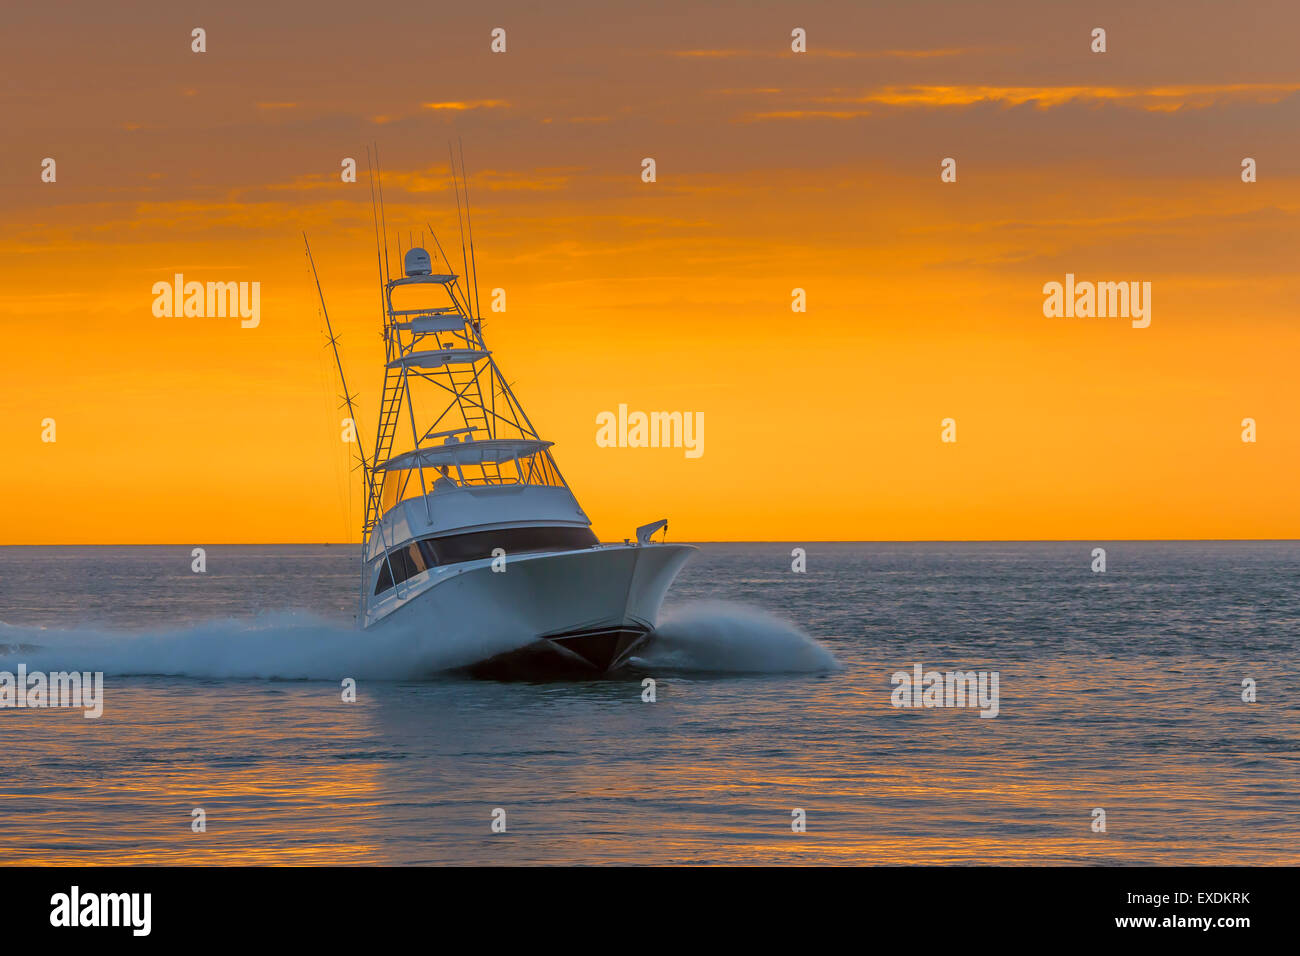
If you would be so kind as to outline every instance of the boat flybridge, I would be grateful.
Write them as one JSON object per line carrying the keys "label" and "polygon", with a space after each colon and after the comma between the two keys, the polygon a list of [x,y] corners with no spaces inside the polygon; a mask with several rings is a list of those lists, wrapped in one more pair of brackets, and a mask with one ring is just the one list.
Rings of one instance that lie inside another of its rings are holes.
{"label": "boat flybridge", "polygon": [[[397,627],[410,632],[414,650],[445,666],[485,667],[562,663],[602,672],[619,667],[651,638],[663,597],[694,547],[653,541],[652,536],[668,523],[663,519],[638,528],[635,541],[602,545],[552,457],[552,443],[543,439],[528,418],[485,343],[476,296],[443,258],[438,271],[426,249],[416,247],[404,252],[402,275],[393,279],[381,265],[385,361],[375,446],[368,461],[361,455],[366,500],[362,528],[363,548],[359,620],[365,629]],[[344,400],[351,411],[352,397],[343,383]],[[337,360],[337,337],[328,329]]]}

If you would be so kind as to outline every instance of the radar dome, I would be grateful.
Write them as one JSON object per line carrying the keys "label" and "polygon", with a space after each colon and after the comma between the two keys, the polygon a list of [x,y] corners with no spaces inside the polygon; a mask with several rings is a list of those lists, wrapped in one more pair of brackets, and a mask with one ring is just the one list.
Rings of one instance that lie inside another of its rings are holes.
{"label": "radar dome", "polygon": [[429,254],[425,249],[416,247],[406,252],[404,259],[404,270],[406,276],[427,275],[431,274],[431,263]]}

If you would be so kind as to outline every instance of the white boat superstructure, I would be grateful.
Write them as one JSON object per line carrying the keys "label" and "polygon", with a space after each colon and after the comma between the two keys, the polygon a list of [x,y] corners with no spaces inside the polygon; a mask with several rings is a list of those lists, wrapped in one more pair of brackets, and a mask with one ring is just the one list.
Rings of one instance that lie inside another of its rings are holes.
{"label": "white boat superstructure", "polygon": [[[373,453],[361,458],[366,500],[362,529],[363,553],[359,618],[363,628],[403,627],[416,638],[465,649],[464,665],[492,665],[551,659],[601,671],[617,668],[651,637],[664,595],[694,547],[653,542],[651,535],[666,526],[666,519],[638,528],[635,541],[602,545],[552,457],[551,446],[534,428],[486,345],[474,285],[460,276],[473,272],[471,224],[470,254],[461,273],[454,272],[434,234],[441,271],[425,248],[413,247],[402,254],[402,275],[389,276],[385,241],[380,266],[384,319],[385,367]],[[338,343],[321,302],[336,360]],[[351,412],[352,400],[344,380],[344,401]],[[376,211],[376,233],[382,212],[382,200]]]}

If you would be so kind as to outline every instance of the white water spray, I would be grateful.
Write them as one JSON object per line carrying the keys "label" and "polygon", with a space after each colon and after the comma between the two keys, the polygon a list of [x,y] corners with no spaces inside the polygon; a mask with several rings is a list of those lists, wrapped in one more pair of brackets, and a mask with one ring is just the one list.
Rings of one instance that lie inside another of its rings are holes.
{"label": "white water spray", "polygon": [[161,675],[211,679],[295,679],[340,680],[344,678],[410,680],[473,664],[486,654],[504,652],[529,641],[527,637],[504,636],[498,640],[457,646],[427,632],[414,633],[397,626],[365,631],[300,614],[278,613],[255,618],[213,621],[169,630],[136,633],[88,628],[65,630],[0,625],[0,646],[8,649],[0,658],[0,669],[11,669],[22,661],[32,670],[53,671],[61,670],[98,671],[117,676]]}
{"label": "white water spray", "polygon": [[[0,669],[12,669],[22,662],[32,671],[100,671],[110,676],[172,676],[205,679],[276,679],[339,680],[345,677],[376,680],[416,680],[470,665],[532,642],[525,630],[488,639],[483,634],[457,644],[424,628],[414,631],[396,625],[367,632],[302,614],[277,613],[250,619],[228,619],[163,630],[136,633],[89,628],[54,629],[0,625]],[[666,616],[641,663],[654,668],[723,673],[796,673],[835,670],[838,664],[827,649],[793,625],[753,608],[718,601],[686,605]]]}
{"label": "white water spray", "polygon": [[730,673],[814,673],[836,670],[839,666],[832,653],[823,645],[792,624],[752,607],[719,601],[707,601],[684,605],[666,614],[657,627],[655,640],[641,660],[649,668]]}

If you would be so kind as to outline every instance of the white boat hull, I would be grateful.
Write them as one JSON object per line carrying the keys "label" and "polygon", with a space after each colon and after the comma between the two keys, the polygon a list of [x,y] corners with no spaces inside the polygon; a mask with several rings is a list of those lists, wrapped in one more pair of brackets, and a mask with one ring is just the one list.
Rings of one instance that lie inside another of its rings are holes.
{"label": "white boat hull", "polygon": [[600,673],[620,667],[652,635],[664,596],[682,565],[696,549],[686,545],[650,544],[646,545],[608,545],[573,551],[519,554],[502,563],[487,559],[433,569],[404,581],[370,608],[367,629],[399,629],[428,651],[428,657],[438,668],[463,667],[508,673],[520,666],[563,664]]}

